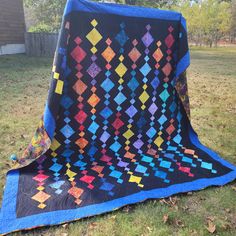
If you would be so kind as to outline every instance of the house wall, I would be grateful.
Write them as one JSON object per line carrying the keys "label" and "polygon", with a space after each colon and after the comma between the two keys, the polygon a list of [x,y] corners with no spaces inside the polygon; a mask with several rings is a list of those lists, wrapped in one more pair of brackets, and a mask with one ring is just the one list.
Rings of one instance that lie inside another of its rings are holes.
{"label": "house wall", "polygon": [[24,13],[23,4],[23,0],[0,0],[0,55],[5,54],[10,54],[21,53],[25,52],[25,42],[24,38],[25,26]]}

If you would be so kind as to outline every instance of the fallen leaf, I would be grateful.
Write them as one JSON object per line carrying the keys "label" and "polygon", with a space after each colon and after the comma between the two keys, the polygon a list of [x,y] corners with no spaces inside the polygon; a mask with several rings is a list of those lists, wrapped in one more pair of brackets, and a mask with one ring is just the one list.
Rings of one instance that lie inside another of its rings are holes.
{"label": "fallen leaf", "polygon": [[89,228],[91,229],[96,228],[98,224],[95,222],[93,222],[89,224]]}
{"label": "fallen leaf", "polygon": [[175,206],[176,205],[178,200],[180,200],[176,197],[170,197],[167,199],[162,199],[161,198],[160,203],[164,204],[163,203],[171,206]]}
{"label": "fallen leaf", "polygon": [[210,220],[208,220],[208,226],[206,228],[208,231],[209,232],[212,234],[216,231],[216,225]]}
{"label": "fallen leaf", "polygon": [[158,201],[162,204],[168,204],[168,203],[165,199],[161,199]]}
{"label": "fallen leaf", "polygon": [[184,206],[181,208],[185,211],[188,211],[189,209],[189,207],[188,206]]}
{"label": "fallen leaf", "polygon": [[152,230],[148,225],[147,227],[148,230],[151,234]]}
{"label": "fallen leaf", "polygon": [[64,236],[68,236],[68,233],[63,233],[60,235]]}
{"label": "fallen leaf", "polygon": [[224,230],[227,230],[232,228],[231,224],[227,222],[223,224],[222,227]]}
{"label": "fallen leaf", "polygon": [[170,197],[169,199],[172,205],[176,205],[178,198],[176,197]]}
{"label": "fallen leaf", "polygon": [[236,191],[236,186],[232,186],[231,188]]}
{"label": "fallen leaf", "polygon": [[231,209],[227,208],[224,210],[228,213],[232,212],[231,211]]}
{"label": "fallen leaf", "polygon": [[129,206],[127,206],[123,208],[123,211],[127,213],[131,210],[131,207]]}
{"label": "fallen leaf", "polygon": [[68,226],[67,222],[66,224],[63,224],[62,226],[63,228],[67,228]]}
{"label": "fallen leaf", "polygon": [[169,218],[169,217],[166,213],[163,217],[163,222],[166,223],[167,223],[167,222]]}
{"label": "fallen leaf", "polygon": [[116,219],[116,215],[112,215],[114,216],[111,216],[111,219]]}
{"label": "fallen leaf", "polygon": [[209,221],[213,222],[215,218],[214,216],[208,216],[206,219]]}
{"label": "fallen leaf", "polygon": [[190,230],[191,232],[191,236],[197,236],[198,234],[196,230]]}
{"label": "fallen leaf", "polygon": [[175,220],[175,224],[179,227],[184,227],[185,226],[183,222],[180,220]]}

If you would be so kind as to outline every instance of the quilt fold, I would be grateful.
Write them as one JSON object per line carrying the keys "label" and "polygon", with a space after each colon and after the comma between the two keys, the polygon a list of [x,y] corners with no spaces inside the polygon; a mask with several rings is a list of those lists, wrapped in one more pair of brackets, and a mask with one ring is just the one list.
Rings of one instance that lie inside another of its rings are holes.
{"label": "quilt fold", "polygon": [[236,167],[205,146],[201,144],[190,122],[190,110],[187,84],[186,71],[190,63],[186,24],[184,17],[178,12],[118,4],[100,3],[84,0],[68,0],[64,12],[58,43],[53,62],[52,77],[44,112],[32,140],[17,163],[7,174],[2,206],[0,214],[0,233],[4,234],[25,229],[59,224],[115,210],[123,206],[140,202],[149,199],[168,197],[174,194],[202,189],[213,185],[218,186],[226,184],[236,178]]}

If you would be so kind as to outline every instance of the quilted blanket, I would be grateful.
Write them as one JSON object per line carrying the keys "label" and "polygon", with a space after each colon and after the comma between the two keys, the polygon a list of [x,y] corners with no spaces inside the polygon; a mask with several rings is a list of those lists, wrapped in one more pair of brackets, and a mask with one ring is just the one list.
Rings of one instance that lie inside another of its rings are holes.
{"label": "quilted blanket", "polygon": [[225,184],[236,179],[236,167],[224,160],[211,150],[201,144],[190,123],[190,114],[186,74],[186,70],[190,62],[185,18],[178,12],[141,7],[106,3],[97,3],[85,0],[68,0],[64,13],[61,29],[52,69],[52,77],[44,112],[31,142],[13,168],[8,171],[0,217],[0,233],[5,234],[13,231],[63,223],[111,211],[128,204],[132,204],[149,199],[169,197],[174,194],[202,189],[208,186]]}

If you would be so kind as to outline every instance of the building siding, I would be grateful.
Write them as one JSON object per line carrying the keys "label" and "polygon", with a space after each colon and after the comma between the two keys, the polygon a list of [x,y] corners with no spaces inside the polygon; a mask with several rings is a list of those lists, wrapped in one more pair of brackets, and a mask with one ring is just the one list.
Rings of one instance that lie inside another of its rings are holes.
{"label": "building siding", "polygon": [[25,22],[24,17],[23,0],[0,0],[0,47],[1,45],[12,44],[24,44],[24,43]]}

